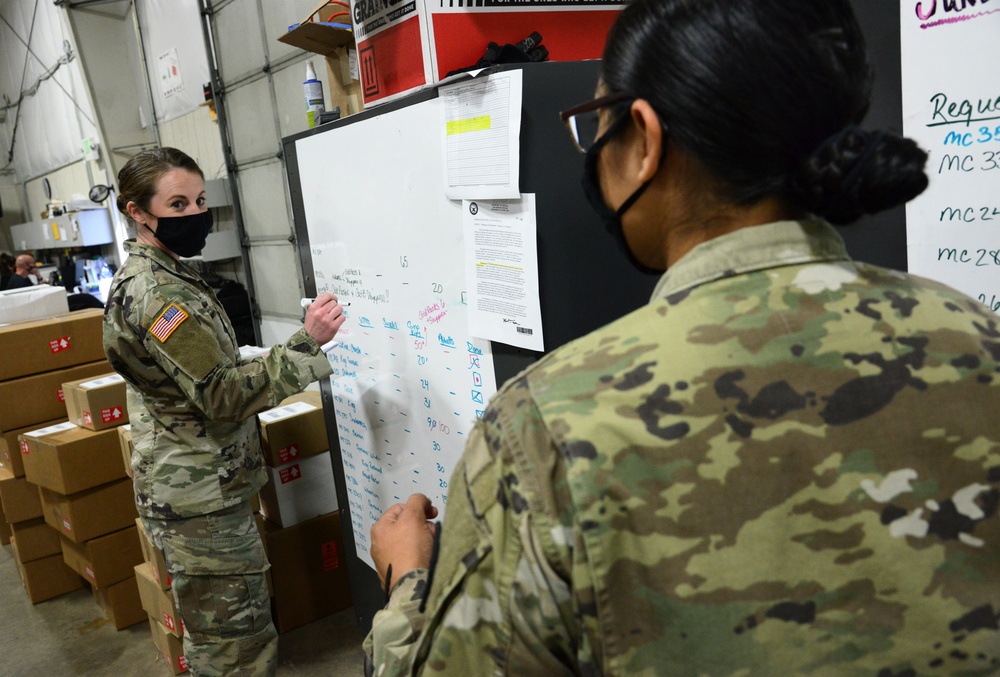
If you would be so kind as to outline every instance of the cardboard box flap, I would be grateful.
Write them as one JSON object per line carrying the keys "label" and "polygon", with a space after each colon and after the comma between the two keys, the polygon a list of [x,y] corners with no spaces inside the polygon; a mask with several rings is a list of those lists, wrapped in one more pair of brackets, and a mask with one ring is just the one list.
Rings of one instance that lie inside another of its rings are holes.
{"label": "cardboard box flap", "polygon": [[[333,55],[338,48],[355,44],[354,33],[350,28],[351,20],[349,9],[340,5],[330,5],[327,0],[322,0],[301,23],[277,39],[282,42],[307,51],[329,57]],[[333,23],[343,24],[346,28],[340,28],[326,23],[332,16],[341,11],[348,11],[345,15],[333,17]],[[318,22],[311,19],[318,14]]]}

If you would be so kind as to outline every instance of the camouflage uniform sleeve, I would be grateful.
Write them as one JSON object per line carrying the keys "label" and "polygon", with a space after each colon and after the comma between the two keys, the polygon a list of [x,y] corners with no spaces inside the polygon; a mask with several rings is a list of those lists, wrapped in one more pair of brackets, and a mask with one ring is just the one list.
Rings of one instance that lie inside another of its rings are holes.
{"label": "camouflage uniform sleeve", "polygon": [[388,607],[376,615],[367,645],[372,648],[376,676],[402,675],[575,674],[577,652],[573,602],[568,585],[572,539],[558,517],[557,502],[537,490],[536,481],[547,486],[560,473],[533,460],[558,458],[534,406],[515,387],[496,397],[473,432],[460,465],[453,474],[438,558],[425,615],[418,612],[421,578],[395,587]]}
{"label": "camouflage uniform sleeve", "polygon": [[[196,293],[184,285],[162,285],[150,292],[136,310],[143,345],[151,356],[207,419],[221,421],[239,421],[274,406],[287,397],[300,391],[310,383],[333,374],[328,360],[311,337],[302,328],[282,345],[274,346],[266,356],[240,363],[234,347],[223,344],[225,335],[215,323],[208,304]],[[187,316],[167,329],[160,323],[173,306]]]}

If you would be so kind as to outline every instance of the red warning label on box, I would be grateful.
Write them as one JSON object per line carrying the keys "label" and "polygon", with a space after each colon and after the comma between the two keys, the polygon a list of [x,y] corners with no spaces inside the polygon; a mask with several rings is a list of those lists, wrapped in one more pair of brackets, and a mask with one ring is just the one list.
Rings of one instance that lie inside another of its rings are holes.
{"label": "red warning label on box", "polygon": [[281,483],[284,484],[300,479],[301,473],[298,463],[286,468],[280,469],[279,476]]}
{"label": "red warning label on box", "polygon": [[72,348],[70,337],[66,336],[60,338],[52,340],[49,343],[51,353],[58,353]]}
{"label": "red warning label on box", "polygon": [[102,423],[107,423],[121,420],[123,416],[123,412],[121,407],[111,407],[113,408],[102,409],[101,414],[101,419]]}
{"label": "red warning label on box", "polygon": [[292,445],[278,450],[279,459],[282,464],[292,461],[299,457],[299,449],[297,445]]}

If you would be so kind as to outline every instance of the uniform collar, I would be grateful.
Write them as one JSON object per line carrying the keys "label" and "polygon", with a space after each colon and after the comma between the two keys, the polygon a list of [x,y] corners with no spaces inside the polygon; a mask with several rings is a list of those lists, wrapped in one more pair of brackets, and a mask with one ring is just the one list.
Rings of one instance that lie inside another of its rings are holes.
{"label": "uniform collar", "polygon": [[190,267],[181,261],[173,257],[158,247],[140,242],[134,239],[128,239],[123,244],[123,248],[130,256],[135,255],[149,259],[180,277],[193,281],[202,282],[200,275]]}
{"label": "uniform collar", "polygon": [[653,292],[652,300],[665,298],[715,280],[768,268],[808,263],[850,260],[843,241],[833,227],[821,220],[784,221],[744,228],[697,245],[664,273]]}

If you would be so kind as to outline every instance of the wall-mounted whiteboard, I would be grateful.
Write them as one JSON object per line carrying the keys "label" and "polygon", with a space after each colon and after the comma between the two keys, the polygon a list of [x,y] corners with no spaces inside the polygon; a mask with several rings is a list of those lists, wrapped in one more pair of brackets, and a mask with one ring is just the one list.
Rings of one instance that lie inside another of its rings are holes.
{"label": "wall-mounted whiteboard", "polygon": [[357,555],[370,566],[370,527],[387,508],[416,492],[427,494],[443,513],[447,505],[448,483],[473,424],[496,389],[490,342],[469,337],[464,275],[461,203],[445,198],[440,102],[434,98],[312,135],[295,142],[303,206],[318,294],[330,290],[349,305],[346,322],[338,334],[340,345],[329,354],[335,372],[331,382]]}
{"label": "wall-mounted whiteboard", "polygon": [[904,132],[930,153],[927,169],[931,184],[925,193],[907,205],[907,246],[910,272],[939,280],[986,303],[994,311],[1000,310],[1000,179],[1000,53],[1000,7],[993,3],[949,2],[942,0],[901,0],[901,36]]}

